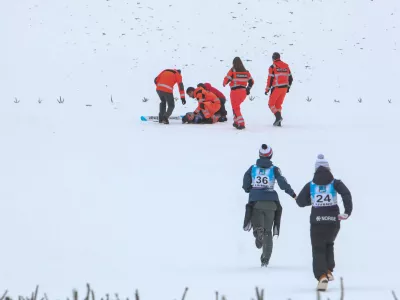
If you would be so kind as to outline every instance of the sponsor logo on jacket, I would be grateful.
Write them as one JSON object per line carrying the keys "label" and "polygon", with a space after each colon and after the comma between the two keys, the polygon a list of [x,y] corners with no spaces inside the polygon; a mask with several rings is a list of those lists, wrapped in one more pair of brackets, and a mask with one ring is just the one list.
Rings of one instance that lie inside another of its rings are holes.
{"label": "sponsor logo on jacket", "polygon": [[324,221],[336,221],[336,217],[334,216],[317,216],[316,219],[317,222]]}

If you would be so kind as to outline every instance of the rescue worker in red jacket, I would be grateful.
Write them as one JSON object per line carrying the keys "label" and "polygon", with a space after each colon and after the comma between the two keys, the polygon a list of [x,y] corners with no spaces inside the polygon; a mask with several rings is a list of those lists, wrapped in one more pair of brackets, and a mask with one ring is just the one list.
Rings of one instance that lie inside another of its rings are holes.
{"label": "rescue worker in red jacket", "polygon": [[219,122],[226,122],[227,120],[227,112],[225,106],[226,100],[226,96],[225,98],[224,94],[214,87],[209,83],[200,83],[196,86],[198,87],[202,87],[206,90],[211,92],[217,96],[220,101],[221,105],[221,107],[219,111],[215,114],[219,114],[221,117],[219,118]]}
{"label": "rescue worker in red jacket", "polygon": [[293,77],[290,70],[289,65],[281,61],[279,53],[276,52],[272,54],[273,65],[270,66],[269,71],[265,93],[265,95],[268,95],[268,92],[271,91],[269,101],[269,107],[273,114],[275,115],[276,119],[273,125],[276,126],[281,126],[282,120],[283,120],[281,112],[282,112],[282,105],[284,101],[286,95],[289,91],[293,81]]}
{"label": "rescue worker in red jacket", "polygon": [[[159,118],[159,123],[169,124],[168,120],[172,113],[175,107],[175,103],[173,95],[173,89],[175,84],[178,84],[180,95],[181,100],[183,105],[186,104],[184,88],[182,81],[181,70],[173,69],[166,69],[159,74],[155,79],[154,82],[156,85],[156,90],[159,96],[161,101],[160,105]],[[166,109],[168,104],[168,110]]]}
{"label": "rescue worker in red jacket", "polygon": [[220,110],[221,106],[220,101],[216,95],[208,91],[201,87],[195,89],[192,87],[187,88],[187,93],[190,97],[198,99],[198,106],[193,113],[187,113],[182,119],[182,123],[203,123],[210,124],[218,122],[220,115],[215,113]]}
{"label": "rescue worker in red jacket", "polygon": [[250,73],[245,68],[240,58],[236,56],[233,61],[233,66],[228,73],[224,79],[223,84],[224,88],[229,82],[231,89],[230,98],[234,116],[234,121],[233,126],[240,130],[245,128],[245,122],[241,113],[240,106],[242,102],[246,99],[247,95],[249,95],[254,82]]}

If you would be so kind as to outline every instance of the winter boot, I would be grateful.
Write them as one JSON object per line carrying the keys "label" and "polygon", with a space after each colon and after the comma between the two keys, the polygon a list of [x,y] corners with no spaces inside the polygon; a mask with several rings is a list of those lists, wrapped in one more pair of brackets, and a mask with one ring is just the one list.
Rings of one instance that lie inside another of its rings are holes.
{"label": "winter boot", "polygon": [[281,127],[281,123],[283,119],[281,113],[282,112],[276,112],[275,115],[276,119],[274,123],[273,122],[273,126],[277,126]]}
{"label": "winter boot", "polygon": [[161,124],[163,121],[163,116],[159,114],[158,122]]}
{"label": "winter boot", "polygon": [[328,279],[326,274],[322,274],[320,278],[317,286],[317,290],[320,291],[326,291],[327,289],[329,280]]}
{"label": "winter boot", "polygon": [[169,124],[169,122],[168,118],[164,116],[162,119],[162,123],[165,124]]}
{"label": "winter boot", "polygon": [[238,128],[238,124],[234,123],[233,122],[233,127]]}
{"label": "winter boot", "polygon": [[241,130],[245,129],[245,126],[243,125],[237,125],[237,127],[235,127],[239,130]]}
{"label": "winter boot", "polygon": [[327,275],[328,280],[330,281],[334,281],[334,277],[332,273],[332,271],[328,270]]}
{"label": "winter boot", "polygon": [[265,256],[262,254],[260,259],[261,261],[261,267],[267,267],[269,263],[269,259],[268,261]]}

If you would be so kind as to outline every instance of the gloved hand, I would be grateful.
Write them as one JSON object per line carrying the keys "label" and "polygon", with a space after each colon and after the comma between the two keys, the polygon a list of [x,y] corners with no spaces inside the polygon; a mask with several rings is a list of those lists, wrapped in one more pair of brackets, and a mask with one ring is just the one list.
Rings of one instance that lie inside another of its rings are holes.
{"label": "gloved hand", "polygon": [[249,95],[250,93],[250,88],[246,88],[246,94]]}
{"label": "gloved hand", "polygon": [[200,106],[201,109],[205,109],[204,104],[205,103],[201,103]]}
{"label": "gloved hand", "polygon": [[348,214],[342,213],[344,214],[339,214],[338,217],[338,219],[342,221],[343,220],[347,220],[349,216]]}
{"label": "gloved hand", "polygon": [[248,222],[243,228],[244,231],[250,231],[252,228],[252,223],[250,222]]}
{"label": "gloved hand", "polygon": [[182,104],[185,105],[186,103],[186,102],[185,98],[181,98]]}
{"label": "gloved hand", "polygon": [[287,92],[288,94],[290,90],[290,86],[289,88],[288,86]]}
{"label": "gloved hand", "polygon": [[268,95],[269,91],[270,90],[266,90],[265,93],[265,95]]}
{"label": "gloved hand", "polygon": [[295,192],[292,196],[292,199],[293,197],[296,201],[297,197],[296,193]]}

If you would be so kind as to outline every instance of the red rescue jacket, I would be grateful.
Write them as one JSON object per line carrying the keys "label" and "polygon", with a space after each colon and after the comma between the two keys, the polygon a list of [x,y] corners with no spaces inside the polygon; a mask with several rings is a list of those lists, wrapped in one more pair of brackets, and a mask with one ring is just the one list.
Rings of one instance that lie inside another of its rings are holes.
{"label": "red rescue jacket", "polygon": [[267,78],[266,92],[267,92],[272,88],[290,88],[291,85],[293,81],[293,79],[289,65],[280,60],[276,60],[273,65],[270,66],[269,71],[268,80]]}

